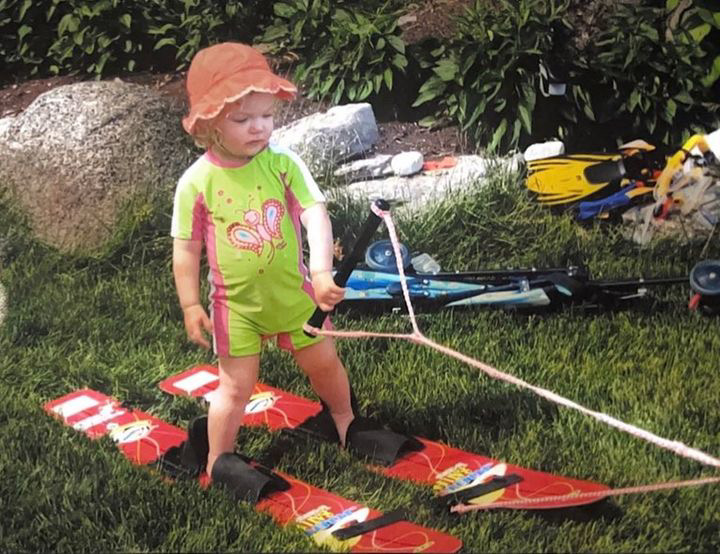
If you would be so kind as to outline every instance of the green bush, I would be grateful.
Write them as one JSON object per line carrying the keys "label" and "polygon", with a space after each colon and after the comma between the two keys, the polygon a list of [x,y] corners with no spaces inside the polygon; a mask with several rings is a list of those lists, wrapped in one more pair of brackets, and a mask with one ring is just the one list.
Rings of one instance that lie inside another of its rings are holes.
{"label": "green bush", "polygon": [[572,99],[588,118],[577,125],[589,126],[609,122],[623,131],[624,138],[634,138],[640,134],[665,144],[681,144],[690,133],[708,131],[707,125],[720,114],[720,104],[712,87],[720,74],[719,38],[720,11],[713,13],[699,7],[702,2],[677,14],[678,0],[669,0],[666,6],[633,6],[619,4],[609,18],[603,31],[582,55],[575,59],[576,70],[580,76],[579,83],[571,87]]}
{"label": "green bush", "polygon": [[268,3],[261,0],[226,0],[215,2],[204,2],[200,0],[103,0],[91,3],[80,0],[53,0],[49,3],[36,0],[0,0],[0,52],[7,68],[6,78],[13,76],[64,74],[83,72],[99,76],[143,70],[165,71],[186,66],[197,50],[209,44],[226,40],[251,42],[270,13]]}
{"label": "green bush", "polygon": [[329,98],[335,104],[343,100],[356,101],[366,100],[372,95],[391,90],[398,75],[403,75],[408,63],[397,22],[399,12],[386,2],[373,8],[365,3],[360,7],[347,2],[333,3],[303,0],[289,0],[274,4],[275,20],[261,38],[270,53],[293,54],[299,58],[295,71],[297,81],[306,86],[308,96],[315,99]]}
{"label": "green bush", "polygon": [[533,130],[533,113],[535,108],[539,76],[538,71],[540,60],[551,53],[553,46],[553,29],[560,24],[568,5],[567,0],[501,0],[490,10],[484,0],[477,0],[457,21],[458,27],[453,37],[434,51],[433,75],[421,86],[414,107],[432,101],[437,107],[435,113],[422,120],[423,125],[433,125],[448,121],[457,122],[476,140],[490,151],[510,149],[517,145],[522,136],[529,136]]}
{"label": "green bush", "polygon": [[103,75],[106,67],[121,70],[133,71],[138,65],[138,59],[151,49],[147,31],[147,21],[151,19],[151,10],[158,7],[156,3],[126,2],[119,0],[105,0],[92,4],[63,0],[56,0],[53,7],[58,8],[57,13],[65,12],[59,20],[55,29],[57,37],[48,50],[48,56],[52,61],[49,67],[50,72],[56,74],[83,70],[90,74]]}
{"label": "green bush", "polygon": [[187,67],[195,53],[200,49],[211,44],[224,41],[233,41],[251,43],[260,32],[261,26],[270,19],[270,3],[262,0],[228,0],[208,2],[201,0],[172,0],[165,3],[167,12],[163,17],[155,18],[153,23],[149,28],[149,32],[154,38],[153,50],[168,50],[173,52],[177,69]]}
{"label": "green bush", "polygon": [[[330,3],[317,0],[287,0],[283,2],[274,2],[273,7],[274,17],[259,39],[266,51],[272,54],[284,54],[289,53],[296,56],[298,52],[309,52],[312,45],[320,43],[320,39],[326,35],[331,21],[334,10]],[[344,5],[344,0],[338,0],[335,5]]]}
{"label": "green bush", "polygon": [[43,3],[30,0],[0,0],[0,53],[7,76],[12,74],[21,75],[37,73],[53,40],[48,23],[52,18],[56,8],[55,1],[48,7]]}

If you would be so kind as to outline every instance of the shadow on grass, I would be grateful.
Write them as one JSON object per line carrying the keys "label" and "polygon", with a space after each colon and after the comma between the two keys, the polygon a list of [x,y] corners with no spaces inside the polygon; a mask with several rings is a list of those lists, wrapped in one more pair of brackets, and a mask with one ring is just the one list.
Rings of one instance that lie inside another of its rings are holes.
{"label": "shadow on grass", "polygon": [[602,520],[608,523],[617,521],[622,517],[624,513],[620,507],[610,500],[606,498],[588,505],[546,510],[537,510],[532,514],[541,519],[546,523],[556,525],[560,525],[566,522],[572,522],[581,523]]}

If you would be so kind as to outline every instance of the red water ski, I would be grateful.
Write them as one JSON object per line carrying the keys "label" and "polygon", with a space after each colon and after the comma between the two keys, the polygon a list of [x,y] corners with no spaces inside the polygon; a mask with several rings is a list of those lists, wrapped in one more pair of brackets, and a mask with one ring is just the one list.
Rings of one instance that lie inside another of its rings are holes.
{"label": "red water ski", "polygon": [[[345,540],[337,539],[332,533],[337,530],[382,516],[380,512],[310,485],[284,473],[276,472],[291,485],[287,491],[270,493],[255,506],[261,512],[269,513],[278,523],[297,525],[317,543],[329,547],[334,551],[371,552],[457,552],[462,546],[461,541],[449,535],[405,521],[398,521]],[[125,407],[116,400],[92,389],[81,389],[47,403],[44,408],[48,413],[59,418],[65,423],[92,438],[108,436],[114,440],[128,459],[137,464],[144,465],[155,462],[170,448],[181,444],[187,437],[186,431],[144,412]],[[204,473],[199,479],[202,485],[207,486],[207,477]]]}
{"label": "red water ski", "polygon": [[[512,501],[553,496],[558,498],[548,501],[513,504],[512,509],[553,509],[588,504],[602,500],[603,496],[588,498],[573,498],[577,493],[596,492],[610,489],[605,485],[528,469],[448,446],[441,443],[416,437],[425,446],[422,450],[405,453],[390,467],[372,466],[374,470],[384,475],[431,486],[438,496],[457,495],[479,485],[495,483],[499,485],[497,490],[461,500],[466,503],[482,505],[498,502]],[[265,425],[274,430],[294,429],[322,409],[321,404],[267,385],[258,383],[246,410],[245,425]],[[218,374],[216,366],[200,365],[164,380],[158,385],[162,390],[171,394],[206,398],[218,386]]]}

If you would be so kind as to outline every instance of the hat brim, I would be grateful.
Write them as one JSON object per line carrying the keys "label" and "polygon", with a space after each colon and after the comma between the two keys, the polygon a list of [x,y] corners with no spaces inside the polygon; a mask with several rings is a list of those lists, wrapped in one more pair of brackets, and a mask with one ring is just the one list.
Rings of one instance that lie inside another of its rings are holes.
{"label": "hat brim", "polygon": [[230,104],[253,92],[258,92],[271,94],[282,100],[292,100],[297,92],[297,88],[290,82],[266,70],[256,69],[243,72],[224,79],[215,85],[200,99],[193,104],[189,114],[183,120],[183,126],[188,133],[192,134],[198,120],[209,120],[219,115],[226,105]]}

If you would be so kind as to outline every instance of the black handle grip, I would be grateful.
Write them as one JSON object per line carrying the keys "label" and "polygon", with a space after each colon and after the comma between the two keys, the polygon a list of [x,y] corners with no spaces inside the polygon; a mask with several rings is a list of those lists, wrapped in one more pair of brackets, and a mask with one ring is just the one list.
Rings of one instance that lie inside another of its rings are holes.
{"label": "black handle grip", "polygon": [[[371,210],[350,253],[343,261],[334,276],[334,281],[339,287],[344,287],[352,272],[360,260],[364,258],[365,251],[378,227],[383,219]],[[315,328],[320,328],[329,312],[324,311],[318,307],[308,321],[309,326]],[[377,199],[372,203],[378,210],[383,211],[389,210],[389,206],[388,202],[382,199]],[[315,336],[311,333],[305,331],[308,336]]]}

